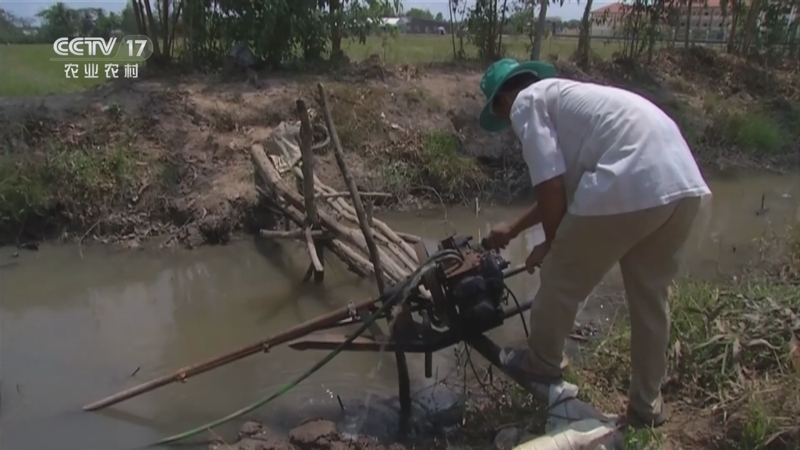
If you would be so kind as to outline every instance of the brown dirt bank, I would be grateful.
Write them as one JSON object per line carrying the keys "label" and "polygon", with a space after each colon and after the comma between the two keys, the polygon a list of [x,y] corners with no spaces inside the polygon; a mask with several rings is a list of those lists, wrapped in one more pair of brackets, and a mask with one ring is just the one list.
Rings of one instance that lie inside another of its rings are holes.
{"label": "brown dirt bank", "polygon": [[[289,431],[288,436],[282,436],[270,430],[257,422],[246,422],[240,429],[236,442],[227,442],[218,436],[208,445],[209,450],[349,450],[405,450],[416,446],[408,447],[398,443],[384,445],[369,437],[363,437],[351,438],[343,435],[337,428],[336,424],[326,420],[314,419],[305,422]],[[449,448],[455,450],[452,446],[442,445],[432,440],[421,447],[430,449],[441,448]]]}
{"label": "brown dirt bank", "polygon": [[[183,243],[189,246],[226,241],[237,230],[249,231],[273,225],[271,215],[259,204],[249,152],[251,144],[265,140],[272,127],[284,120],[294,120],[294,101],[301,97],[312,107],[315,82],[323,81],[331,97],[334,117],[352,169],[362,190],[391,192],[394,196],[384,207],[415,207],[427,202],[460,203],[478,197],[505,202],[527,189],[527,176],[512,133],[493,136],[479,130],[476,119],[482,103],[479,71],[465,67],[385,68],[374,61],[324,76],[265,74],[257,81],[231,80],[213,76],[155,77],[108,85],[81,94],[0,100],[0,243],[18,243],[56,236],[136,244],[156,236],[168,237],[161,245]],[[569,62],[557,62],[563,76],[623,86],[644,94],[659,104],[681,124],[705,168],[743,166],[769,169],[797,163],[800,123],[800,80],[786,71],[768,69],[699,49],[662,53],[648,70],[618,62],[598,62],[588,75]],[[331,154],[324,148],[318,152],[318,174],[328,185],[343,187]]]}

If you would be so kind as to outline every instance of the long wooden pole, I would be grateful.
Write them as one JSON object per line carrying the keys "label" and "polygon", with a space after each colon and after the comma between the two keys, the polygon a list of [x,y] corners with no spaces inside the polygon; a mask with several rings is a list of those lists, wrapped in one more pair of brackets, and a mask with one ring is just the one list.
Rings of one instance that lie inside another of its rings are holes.
{"label": "long wooden pole", "polygon": [[[335,158],[352,198],[353,206],[357,215],[360,228],[364,236],[372,262],[377,285],[381,295],[386,289],[381,259],[357,186],[344,158],[344,154],[330,110],[325,90],[322,84],[318,82],[319,103],[321,104],[324,116],[333,147]],[[401,351],[396,351],[395,355],[398,372],[398,384],[401,412],[406,419],[411,408],[410,387],[410,379],[405,354]]]}
{"label": "long wooden pole", "polygon": [[311,260],[308,275],[313,271],[315,282],[319,283],[324,280],[323,251],[323,244],[312,238],[312,231],[320,231],[320,225],[315,202],[314,175],[313,134],[305,103],[299,98],[296,102],[297,111],[301,124],[299,136],[302,162],[303,188],[306,215],[305,238]]}
{"label": "long wooden pole", "polygon": [[[307,335],[324,325],[328,325],[350,317],[350,311],[348,307],[344,307],[292,327],[285,331],[268,337],[257,342],[195,364],[186,366],[171,373],[133,387],[83,407],[84,411],[92,411],[99,410],[175,382],[184,382],[189,378],[254,354],[261,352],[266,352],[273,347]],[[358,311],[370,310],[377,300],[370,300],[356,304],[354,308]]]}

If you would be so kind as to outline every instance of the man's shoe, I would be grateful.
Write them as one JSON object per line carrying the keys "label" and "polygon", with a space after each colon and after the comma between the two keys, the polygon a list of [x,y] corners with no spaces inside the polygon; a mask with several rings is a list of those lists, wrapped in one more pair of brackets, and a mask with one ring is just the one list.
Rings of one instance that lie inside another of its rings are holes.
{"label": "man's shoe", "polygon": [[670,415],[668,407],[665,403],[662,403],[661,412],[654,417],[645,418],[643,415],[628,406],[625,420],[627,425],[633,428],[643,428],[647,427],[654,428],[660,427],[668,421]]}
{"label": "man's shoe", "polygon": [[508,372],[511,377],[524,382],[547,385],[557,384],[563,381],[563,372],[556,375],[546,374],[536,371],[530,354],[530,350],[526,348],[504,348],[502,351],[505,357],[501,358],[503,364],[503,368]]}

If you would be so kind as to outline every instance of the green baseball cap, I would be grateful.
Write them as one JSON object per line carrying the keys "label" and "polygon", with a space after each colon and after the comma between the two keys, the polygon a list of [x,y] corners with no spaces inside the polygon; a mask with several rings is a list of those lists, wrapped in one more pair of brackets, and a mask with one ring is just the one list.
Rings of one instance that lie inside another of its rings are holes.
{"label": "green baseball cap", "polygon": [[553,65],[540,61],[527,61],[522,63],[510,58],[506,58],[493,63],[486,71],[480,82],[480,87],[487,99],[486,103],[481,113],[479,121],[481,128],[490,132],[499,132],[508,128],[511,124],[491,113],[491,106],[497,93],[502,85],[509,79],[514,76],[521,73],[532,73],[541,79],[554,77],[557,71]]}

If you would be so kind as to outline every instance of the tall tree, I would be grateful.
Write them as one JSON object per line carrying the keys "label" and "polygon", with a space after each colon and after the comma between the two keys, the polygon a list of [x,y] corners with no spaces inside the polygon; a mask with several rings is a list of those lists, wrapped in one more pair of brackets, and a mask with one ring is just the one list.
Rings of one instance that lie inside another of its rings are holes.
{"label": "tall tree", "polygon": [[542,44],[544,37],[544,33],[546,25],[546,17],[549,0],[538,0],[540,5],[539,10],[538,19],[536,23],[534,39],[531,51],[531,60],[539,60],[540,58]]}
{"label": "tall tree", "polygon": [[411,8],[404,14],[406,17],[413,18],[430,20],[434,20],[434,17],[430,10],[426,9],[415,8]]}
{"label": "tall tree", "polygon": [[580,27],[578,45],[578,64],[585,70],[587,69],[590,61],[590,46],[591,24],[591,10],[593,2],[592,0],[587,0],[586,3]]}
{"label": "tall tree", "polygon": [[68,7],[64,2],[59,2],[39,11],[36,15],[41,21],[40,31],[48,41],[53,41],[61,37],[67,37],[77,35],[80,28],[80,16],[76,10]]}

